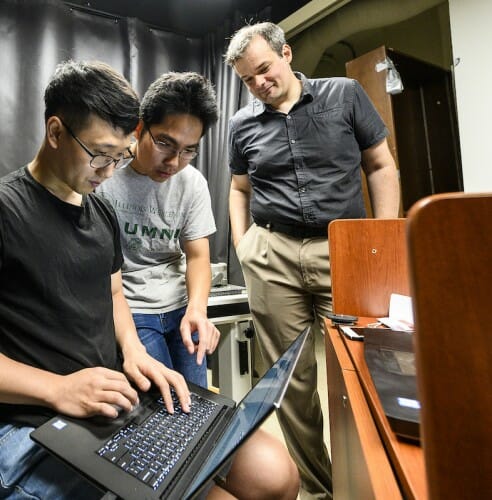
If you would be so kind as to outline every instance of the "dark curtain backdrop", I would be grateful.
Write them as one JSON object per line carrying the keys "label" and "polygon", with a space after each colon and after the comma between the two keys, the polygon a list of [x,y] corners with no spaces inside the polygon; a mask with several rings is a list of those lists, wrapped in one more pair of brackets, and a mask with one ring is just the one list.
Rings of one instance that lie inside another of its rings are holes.
{"label": "dark curtain backdrop", "polygon": [[0,107],[2,115],[0,122],[0,176],[5,174],[32,160],[44,136],[44,111],[43,92],[57,64],[66,59],[97,59],[109,63],[129,80],[141,97],[147,86],[161,73],[170,70],[180,70],[203,71],[203,43],[201,39],[190,39],[183,36],[150,28],[135,18],[123,18],[73,9],[58,0],[1,0],[0,5],[0,51],[2,74],[0,81]]}
{"label": "dark curtain backdrop", "polygon": [[228,121],[238,109],[247,103],[251,96],[233,70],[223,62],[223,56],[226,51],[229,37],[246,22],[255,22],[269,19],[271,8],[266,8],[253,17],[248,17],[236,11],[233,19],[227,21],[213,33],[208,34],[204,39],[204,74],[213,81],[216,87],[220,117],[216,127],[205,137],[207,155],[200,155],[198,167],[207,177],[217,226],[217,232],[211,239],[212,262],[224,262],[228,263],[229,283],[244,285],[242,273],[233,247],[231,243],[229,218],[228,199],[230,183],[230,175],[228,167],[228,146],[227,141]]}
{"label": "dark curtain backdrop", "polygon": [[2,75],[0,79],[0,107],[2,115],[0,122],[0,176],[18,168],[32,159],[40,144],[44,135],[44,108],[43,95],[44,89],[58,62],[71,58],[76,59],[82,58],[101,59],[109,63],[127,76],[129,72],[127,26],[125,21],[85,15],[80,12],[72,11],[58,1],[19,1],[3,0],[0,4],[0,51]]}
{"label": "dark curtain backdrop", "polygon": [[243,283],[242,275],[230,243],[228,196],[230,181],[227,158],[227,122],[237,109],[247,101],[248,94],[233,71],[222,62],[227,45],[227,38],[246,21],[268,20],[268,9],[253,18],[238,13],[214,32],[202,38],[192,38],[151,27],[134,18],[126,18],[69,7],[60,0],[0,0],[0,57],[2,74],[0,78],[0,177],[29,162],[34,156],[44,137],[44,90],[57,64],[68,59],[98,59],[110,64],[127,78],[140,96],[157,76],[166,71],[197,71],[209,77],[216,87],[220,114],[219,122],[203,139],[196,166],[208,180],[218,232],[211,239],[211,262],[228,262],[231,283]]}

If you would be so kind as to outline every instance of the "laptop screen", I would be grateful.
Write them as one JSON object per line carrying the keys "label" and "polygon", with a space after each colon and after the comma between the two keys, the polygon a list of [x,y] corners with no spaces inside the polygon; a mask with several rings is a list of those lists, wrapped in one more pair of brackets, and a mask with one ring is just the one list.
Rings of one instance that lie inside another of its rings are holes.
{"label": "laptop screen", "polygon": [[271,412],[272,407],[279,407],[300,354],[302,346],[308,333],[304,331],[293,343],[285,354],[267,371],[263,377],[238,405],[235,410],[225,432],[220,437],[199,473],[195,478],[188,491],[188,495],[192,495],[209,479],[215,474],[236,449],[238,445],[256,429],[266,418]]}
{"label": "laptop screen", "polygon": [[386,416],[393,431],[400,437],[417,441],[420,437],[419,423],[420,419],[420,405],[418,400],[415,361],[415,356],[413,350],[413,334],[408,332],[377,328],[364,328],[364,355],[367,366]]}

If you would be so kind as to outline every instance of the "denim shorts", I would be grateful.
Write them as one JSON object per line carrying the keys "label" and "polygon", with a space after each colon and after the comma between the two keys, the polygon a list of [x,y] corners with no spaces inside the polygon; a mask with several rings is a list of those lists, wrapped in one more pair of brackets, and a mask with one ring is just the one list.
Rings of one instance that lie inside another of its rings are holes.
{"label": "denim shorts", "polygon": [[66,465],[51,455],[31,440],[29,435],[35,429],[31,427],[17,426],[0,422],[0,498],[7,498],[11,500],[84,500],[101,499],[103,493]]}
{"label": "denim shorts", "polygon": [[[207,374],[206,357],[204,357],[202,364],[198,365],[196,361],[196,353],[190,355],[187,350],[182,341],[180,330],[181,321],[187,309],[184,307],[179,309],[165,313],[151,314],[134,313],[133,317],[137,330],[140,339],[146,348],[148,353],[169,368],[176,370],[184,376],[187,381],[191,382],[203,387],[207,388]],[[191,336],[194,341],[198,341],[198,333],[196,332]]]}

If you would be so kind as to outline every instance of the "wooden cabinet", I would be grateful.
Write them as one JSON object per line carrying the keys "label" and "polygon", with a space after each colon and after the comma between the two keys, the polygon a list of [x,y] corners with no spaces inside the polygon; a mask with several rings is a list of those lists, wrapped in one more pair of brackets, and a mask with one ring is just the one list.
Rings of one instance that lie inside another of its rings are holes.
{"label": "wooden cabinet", "polygon": [[[334,499],[394,499],[403,497],[409,500],[425,500],[427,496],[424,463],[422,449],[417,445],[399,440],[393,432],[385,415],[365,361],[363,342],[346,340],[326,319],[325,324],[326,355],[334,495]],[[330,223],[328,232],[334,313],[358,315],[358,325],[363,326],[374,322],[377,317],[387,316],[391,292],[408,295],[409,287],[404,219],[340,219]]]}
{"label": "wooden cabinet", "polygon": [[[444,69],[382,46],[347,63],[346,68],[346,76],[358,80],[366,91],[389,129],[388,143],[400,171],[403,216],[418,199],[430,194],[463,190],[462,174],[454,95],[450,71]],[[390,58],[403,80],[404,89],[402,93],[392,95],[386,92],[387,69],[377,71],[376,65]]]}
{"label": "wooden cabinet", "polygon": [[[347,341],[326,319],[325,324],[326,335],[325,339],[326,349],[328,391],[334,500],[342,499],[364,500],[368,499],[389,500],[404,498],[408,500],[424,500],[428,499],[424,460],[422,449],[416,444],[399,440],[392,431],[382,408],[364,359],[363,342]],[[361,325],[373,322],[375,318],[359,318]]]}
{"label": "wooden cabinet", "polygon": [[329,389],[329,405],[333,487],[334,499],[355,500],[395,500],[402,497],[388,458],[367,404],[357,374],[337,331],[327,326],[326,351],[328,385]]}

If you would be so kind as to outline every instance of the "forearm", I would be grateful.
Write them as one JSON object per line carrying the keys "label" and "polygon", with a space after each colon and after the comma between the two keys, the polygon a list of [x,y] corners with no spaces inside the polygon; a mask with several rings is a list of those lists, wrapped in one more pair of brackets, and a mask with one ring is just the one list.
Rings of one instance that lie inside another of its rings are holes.
{"label": "forearm", "polygon": [[[189,392],[183,377],[179,374],[167,368],[160,362],[149,355],[138,336],[131,312],[123,292],[121,273],[119,272],[112,275],[113,315],[116,339],[122,352],[123,358],[123,369],[125,377],[136,385],[139,390],[148,391],[152,383],[159,389],[163,397],[167,410],[172,413],[174,409],[170,391],[170,386],[174,387],[184,411],[189,412]],[[137,392],[135,392],[135,399],[127,398],[126,405],[135,405]]]}
{"label": "forearm", "polygon": [[188,310],[194,310],[206,315],[208,299],[211,283],[211,275],[210,260],[208,256],[202,256],[200,257],[194,257],[187,260],[186,283],[188,298]]}
{"label": "forearm", "polygon": [[122,291],[121,291],[113,294],[113,314],[116,339],[125,360],[126,353],[135,350],[146,350],[138,338],[138,336],[130,309]]}
{"label": "forearm", "polygon": [[248,229],[251,223],[250,212],[250,194],[246,192],[238,190],[231,186],[229,201],[229,206],[231,227],[232,239],[234,247],[236,247],[239,241]]}
{"label": "forearm", "polygon": [[381,168],[372,172],[367,176],[368,186],[373,212],[375,218],[395,218],[399,215],[400,193],[398,177],[398,170],[392,165]]}
{"label": "forearm", "polygon": [[37,405],[49,407],[54,407],[54,389],[58,380],[62,376],[27,365],[16,361],[0,353],[0,401],[4,403]]}
{"label": "forearm", "polygon": [[[187,265],[186,278],[186,283],[188,295],[188,307],[179,327],[183,343],[190,354],[196,353],[196,359],[198,364],[202,363],[205,354],[213,352],[217,345],[220,333],[207,317],[208,298],[211,285],[211,277],[209,243],[206,237],[190,241],[185,241],[184,245]],[[198,343],[196,338],[191,339],[194,332],[198,332]]]}

